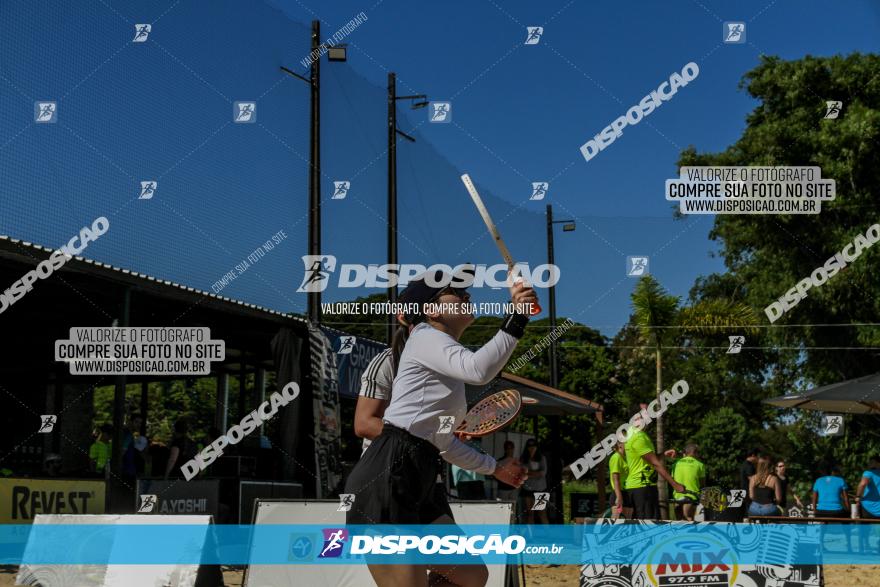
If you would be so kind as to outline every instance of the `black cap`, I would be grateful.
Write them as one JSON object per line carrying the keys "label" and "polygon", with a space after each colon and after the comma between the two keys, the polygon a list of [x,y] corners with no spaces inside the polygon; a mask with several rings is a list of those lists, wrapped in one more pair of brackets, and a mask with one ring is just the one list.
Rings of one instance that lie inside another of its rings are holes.
{"label": "black cap", "polygon": [[[460,266],[453,276],[439,269],[423,273],[407,283],[407,287],[398,295],[398,302],[404,304],[417,304],[420,309],[445,289],[451,288],[463,291],[467,289],[460,282],[463,276],[468,275],[472,276],[476,273],[473,264],[466,263]],[[421,316],[421,310],[417,314],[405,313],[405,319],[412,323],[414,319]],[[446,285],[430,285],[429,281],[434,284],[442,283]]]}

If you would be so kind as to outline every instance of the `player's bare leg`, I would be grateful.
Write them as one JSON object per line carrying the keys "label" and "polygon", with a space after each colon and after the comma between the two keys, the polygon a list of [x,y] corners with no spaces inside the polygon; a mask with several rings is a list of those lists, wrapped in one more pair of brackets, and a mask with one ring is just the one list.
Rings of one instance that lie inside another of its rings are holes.
{"label": "player's bare leg", "polygon": [[426,587],[428,584],[428,572],[425,566],[421,565],[367,565],[373,579],[378,587]]}
{"label": "player's bare leg", "polygon": [[[429,585],[432,587],[448,585],[462,587],[484,587],[488,579],[488,570],[485,564],[469,564],[467,565],[428,565],[431,572]],[[434,520],[433,524],[448,525],[455,525],[455,520],[446,514]]]}

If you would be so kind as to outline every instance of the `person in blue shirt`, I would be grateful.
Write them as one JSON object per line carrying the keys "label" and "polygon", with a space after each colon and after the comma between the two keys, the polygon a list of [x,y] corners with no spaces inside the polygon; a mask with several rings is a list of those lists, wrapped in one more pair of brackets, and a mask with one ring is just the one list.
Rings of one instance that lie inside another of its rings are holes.
{"label": "person in blue shirt", "polygon": [[880,455],[872,457],[869,461],[869,467],[863,474],[856,492],[856,500],[861,504],[861,516],[864,518],[880,518]]}
{"label": "person in blue shirt", "polygon": [[815,481],[812,494],[812,503],[816,517],[835,518],[848,518],[850,506],[848,497],[846,493],[847,486],[837,467],[831,467],[828,475],[829,467],[824,466],[819,469],[823,475]]}

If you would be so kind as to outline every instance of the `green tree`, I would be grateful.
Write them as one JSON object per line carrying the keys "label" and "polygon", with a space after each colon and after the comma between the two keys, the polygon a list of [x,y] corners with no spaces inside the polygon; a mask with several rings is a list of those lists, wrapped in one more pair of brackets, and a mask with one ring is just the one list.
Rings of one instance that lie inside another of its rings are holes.
{"label": "green tree", "polygon": [[743,446],[749,446],[754,437],[745,418],[730,407],[722,407],[711,411],[707,414],[693,440],[700,448],[700,456],[707,468],[707,481],[725,488],[737,487],[738,483],[738,467]]}
{"label": "green tree", "polygon": [[[757,319],[750,307],[739,302],[727,299],[704,299],[690,306],[680,307],[680,299],[667,293],[653,276],[648,275],[639,280],[632,295],[634,325],[638,328],[642,340],[652,349],[655,365],[655,392],[658,399],[662,390],[663,347],[672,344],[680,344],[688,333],[714,333],[733,331],[739,334],[752,332]],[[656,420],[656,441],[658,453],[662,454],[665,448],[664,420],[660,415]],[[661,503],[666,504],[668,500],[667,487],[664,480],[657,480]]]}
{"label": "green tree", "polygon": [[[740,139],[720,153],[699,153],[692,147],[682,153],[678,165],[791,166],[818,166],[823,178],[836,179],[836,200],[824,202],[818,215],[717,215],[709,238],[718,241],[728,274],[706,278],[705,283],[733,283],[745,302],[760,312],[777,299],[878,220],[876,212],[880,192],[880,56],[857,54],[786,61],[776,57],[763,57],[759,65],[744,76],[741,86],[759,103],[746,120],[746,127]],[[880,313],[880,298],[864,293],[879,290],[880,274],[874,270],[880,257],[880,246],[864,250],[860,257],[805,297],[792,309],[767,328],[762,340],[774,349],[767,351],[765,397],[880,372],[880,355],[872,347],[880,346],[880,330],[875,324]],[[874,416],[847,417],[846,435],[834,441],[817,436],[814,414],[776,410],[763,420],[771,424],[770,440],[788,436],[792,453],[788,458],[814,475],[817,460],[824,459],[840,462],[848,475],[855,475],[871,453],[879,447]],[[838,119],[824,119],[826,99],[843,99],[843,110]]]}

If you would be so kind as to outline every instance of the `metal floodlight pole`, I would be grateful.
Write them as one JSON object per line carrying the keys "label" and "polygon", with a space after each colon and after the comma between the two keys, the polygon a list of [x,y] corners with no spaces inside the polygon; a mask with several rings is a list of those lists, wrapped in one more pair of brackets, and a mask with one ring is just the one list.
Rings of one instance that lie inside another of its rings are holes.
{"label": "metal floodlight pole", "polygon": [[[397,206],[397,134],[411,142],[415,142],[415,138],[397,129],[396,112],[396,101],[404,99],[412,100],[421,99],[421,103],[413,103],[413,108],[419,108],[425,105],[426,95],[420,95],[396,96],[396,74],[392,71],[388,76],[388,113],[387,117],[388,131],[388,208],[387,213],[388,235],[388,264],[392,266],[398,264],[397,235],[398,231]],[[388,319],[387,338],[390,347],[397,323],[396,316],[393,311]],[[388,287],[387,297],[390,304],[396,303],[398,298],[397,285]]]}
{"label": "metal floodlight pole", "polygon": [[[553,228],[553,224],[573,223],[573,220],[553,220],[552,206],[547,204],[546,212],[548,262],[551,266],[555,266],[555,258]],[[560,416],[555,416],[551,428],[551,449],[555,464],[561,464]],[[557,348],[556,339],[551,337],[549,351],[550,387],[557,388],[559,383]],[[549,302],[550,334],[556,331],[556,305],[555,284],[549,288]],[[561,484],[557,484],[553,499],[557,505],[556,516],[561,517],[563,509]],[[569,231],[574,229],[573,225],[566,224],[563,231]]]}
{"label": "metal floodlight pole", "polygon": [[[574,220],[553,220],[552,205],[547,204],[546,209],[547,243],[548,255],[548,262],[551,266],[555,266],[555,258],[553,228],[553,224],[565,224],[564,231],[569,232],[574,230]],[[559,383],[556,340],[552,339],[549,347],[550,357],[550,386],[556,388]],[[554,331],[556,327],[556,301],[555,284],[549,288],[549,306],[550,332]]]}
{"label": "metal floodlight pole", "polygon": [[[397,164],[396,141],[397,130],[396,121],[396,74],[391,71],[388,75],[388,200],[387,220],[388,224],[388,240],[387,244],[388,262],[393,268],[397,263]],[[388,327],[387,338],[389,346],[391,345],[396,323],[394,312],[390,312],[388,319]],[[388,288],[387,296],[389,303],[393,305],[397,300],[397,283]]]}
{"label": "metal floodlight pole", "polygon": [[[319,256],[321,252],[321,174],[320,151],[320,57],[313,59],[311,64],[310,87],[310,102],[311,106],[310,129],[310,164],[309,187],[309,255]],[[318,324],[321,318],[321,292],[308,292],[308,318],[311,323]],[[311,42],[312,56],[316,55],[315,51],[319,51],[320,43],[320,21],[315,19],[312,23]]]}

